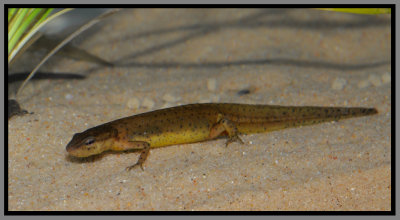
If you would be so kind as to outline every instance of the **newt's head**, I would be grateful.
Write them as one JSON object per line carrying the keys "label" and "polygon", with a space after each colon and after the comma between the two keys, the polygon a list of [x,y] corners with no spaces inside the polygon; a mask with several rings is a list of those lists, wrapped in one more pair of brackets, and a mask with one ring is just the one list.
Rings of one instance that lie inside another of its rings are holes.
{"label": "newt's head", "polygon": [[70,142],[67,144],[66,149],[69,154],[76,157],[86,157],[102,153],[104,151],[111,149],[115,138],[118,134],[118,130],[110,126],[101,125],[87,130],[83,132],[75,134]]}

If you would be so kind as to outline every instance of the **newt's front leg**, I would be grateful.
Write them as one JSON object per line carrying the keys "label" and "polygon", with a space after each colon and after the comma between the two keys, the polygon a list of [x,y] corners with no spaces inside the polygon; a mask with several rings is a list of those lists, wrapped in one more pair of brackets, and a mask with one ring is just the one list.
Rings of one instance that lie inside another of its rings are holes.
{"label": "newt's front leg", "polygon": [[244,142],[239,138],[238,134],[238,130],[236,126],[233,122],[226,118],[224,118],[222,114],[219,114],[218,117],[218,122],[212,127],[210,131],[209,138],[212,139],[217,137],[222,133],[226,131],[228,133],[229,137],[229,138],[226,143],[226,147],[231,143],[236,141],[242,143],[240,144],[244,144]]}
{"label": "newt's front leg", "polygon": [[123,144],[120,144],[113,147],[113,150],[119,151],[132,150],[136,149],[141,150],[142,150],[138,160],[135,164],[126,168],[126,170],[130,170],[135,167],[138,166],[140,166],[142,170],[144,170],[143,165],[142,165],[148,157],[150,149],[150,144],[146,142],[142,141],[128,141]]}
{"label": "newt's front leg", "polygon": [[126,168],[126,170],[130,170],[135,167],[139,165],[143,172],[144,171],[143,164],[147,158],[149,154],[150,150],[150,144],[146,142],[134,141],[135,142],[131,142],[135,145],[135,149],[137,149],[138,146],[141,146],[142,150],[138,160],[135,164]]}

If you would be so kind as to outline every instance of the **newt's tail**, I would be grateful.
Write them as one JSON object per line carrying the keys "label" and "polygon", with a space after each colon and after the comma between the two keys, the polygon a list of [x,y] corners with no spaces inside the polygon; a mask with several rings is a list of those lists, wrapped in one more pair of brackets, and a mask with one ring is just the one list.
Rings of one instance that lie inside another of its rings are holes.
{"label": "newt's tail", "polygon": [[379,113],[375,108],[347,107],[326,107],[304,106],[256,106],[255,110],[252,111],[253,119],[243,119],[236,122],[240,133],[250,133],[267,132],[286,128],[309,125],[333,121],[338,121],[342,119],[371,115]]}
{"label": "newt's tail", "polygon": [[346,107],[309,107],[311,112],[315,111],[318,116],[318,112],[320,113],[322,117],[331,118],[338,120],[343,118],[347,118],[364,116],[376,114],[379,112],[374,108],[370,108],[352,107],[344,108]]}

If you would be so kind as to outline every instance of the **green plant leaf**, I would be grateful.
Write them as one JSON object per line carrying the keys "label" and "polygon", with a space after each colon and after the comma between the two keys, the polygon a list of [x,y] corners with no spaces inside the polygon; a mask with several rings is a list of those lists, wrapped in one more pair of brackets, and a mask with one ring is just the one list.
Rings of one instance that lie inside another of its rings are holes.
{"label": "green plant leaf", "polygon": [[21,22],[17,22],[15,26],[11,27],[13,28],[11,29],[16,31],[9,33],[9,45],[8,52],[12,51],[11,50],[17,43],[22,37],[26,30],[35,23],[36,20],[35,20],[37,16],[41,13],[43,9],[28,9],[27,13],[25,13],[23,18]]}
{"label": "green plant leaf", "polygon": [[[29,9],[19,9],[16,14],[14,18],[11,21],[9,25],[8,32],[8,41],[13,38],[16,32],[20,26],[23,21],[24,18],[27,13],[28,13]],[[10,42],[9,43],[10,45]]]}
{"label": "green plant leaf", "polygon": [[51,20],[60,15],[73,9],[64,9],[52,15],[49,14],[55,9],[51,8],[42,9],[44,8],[29,9],[25,9],[19,8],[17,9],[9,9],[9,26],[8,59],[9,64],[13,59],[26,44],[31,40],[38,39],[33,37],[38,31],[42,27]]}

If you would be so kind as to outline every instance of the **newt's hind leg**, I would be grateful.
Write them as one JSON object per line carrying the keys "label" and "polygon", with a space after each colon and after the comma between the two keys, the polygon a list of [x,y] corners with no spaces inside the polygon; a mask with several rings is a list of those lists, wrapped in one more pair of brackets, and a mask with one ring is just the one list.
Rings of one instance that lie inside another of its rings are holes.
{"label": "newt's hind leg", "polygon": [[210,131],[209,138],[212,139],[217,137],[222,133],[225,131],[228,133],[229,137],[229,138],[226,143],[226,146],[233,142],[239,142],[242,144],[244,144],[242,140],[239,138],[238,134],[238,130],[235,124],[231,121],[229,119],[223,118],[224,117],[220,114],[218,117],[218,122],[212,127]]}

